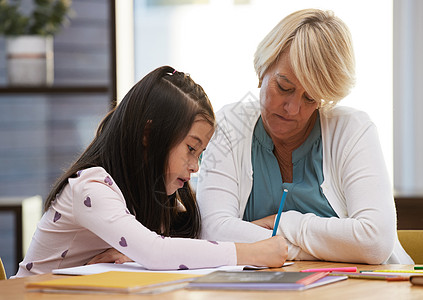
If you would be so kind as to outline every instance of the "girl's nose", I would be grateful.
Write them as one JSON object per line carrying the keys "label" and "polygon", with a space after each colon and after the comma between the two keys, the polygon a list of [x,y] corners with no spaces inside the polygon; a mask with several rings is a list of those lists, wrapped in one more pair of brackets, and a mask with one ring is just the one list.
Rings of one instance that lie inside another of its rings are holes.
{"label": "girl's nose", "polygon": [[189,165],[189,170],[191,173],[195,173],[198,172],[199,168],[199,161],[194,155],[193,158],[190,160]]}

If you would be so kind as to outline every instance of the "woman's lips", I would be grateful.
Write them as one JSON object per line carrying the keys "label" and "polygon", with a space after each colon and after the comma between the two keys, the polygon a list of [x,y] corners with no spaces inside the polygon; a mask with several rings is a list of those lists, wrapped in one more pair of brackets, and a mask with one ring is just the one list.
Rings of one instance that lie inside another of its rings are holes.
{"label": "woman's lips", "polygon": [[284,120],[282,121],[290,122],[295,121],[293,119],[289,119],[277,114],[274,115],[278,117],[278,118]]}

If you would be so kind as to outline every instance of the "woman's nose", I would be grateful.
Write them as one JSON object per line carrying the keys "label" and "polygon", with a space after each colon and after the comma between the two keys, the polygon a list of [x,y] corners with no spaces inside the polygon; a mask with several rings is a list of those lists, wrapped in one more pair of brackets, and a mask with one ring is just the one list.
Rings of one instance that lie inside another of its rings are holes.
{"label": "woman's nose", "polygon": [[302,96],[296,93],[294,94],[289,96],[285,98],[284,108],[288,113],[290,115],[295,115],[299,113],[302,101]]}

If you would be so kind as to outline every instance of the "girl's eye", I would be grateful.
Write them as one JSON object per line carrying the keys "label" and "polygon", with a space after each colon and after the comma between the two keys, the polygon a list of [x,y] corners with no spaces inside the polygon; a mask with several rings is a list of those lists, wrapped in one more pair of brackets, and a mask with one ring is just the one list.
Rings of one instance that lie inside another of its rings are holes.
{"label": "girl's eye", "polygon": [[197,150],[189,145],[187,145],[190,152],[194,152]]}

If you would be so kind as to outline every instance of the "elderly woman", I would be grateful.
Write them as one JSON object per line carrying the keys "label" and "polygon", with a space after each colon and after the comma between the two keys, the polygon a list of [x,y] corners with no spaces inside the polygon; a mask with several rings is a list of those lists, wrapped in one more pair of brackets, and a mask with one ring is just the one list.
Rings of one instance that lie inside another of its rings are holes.
{"label": "elderly woman", "polygon": [[398,241],[396,230],[396,214],[392,191],[376,128],[366,113],[350,108],[335,105],[348,94],[354,83],[354,71],[355,65],[351,39],[347,26],[331,12],[314,9],[307,9],[295,12],[283,19],[264,39],[258,46],[254,61],[260,89],[260,101],[241,102],[225,106],[217,115],[218,128],[203,157],[197,191],[198,200],[202,217],[203,238],[215,240],[242,242],[252,242],[265,239],[271,236],[283,189],[288,190],[277,233],[284,237],[288,245],[288,260],[324,260],[373,264],[388,263],[413,263]]}

